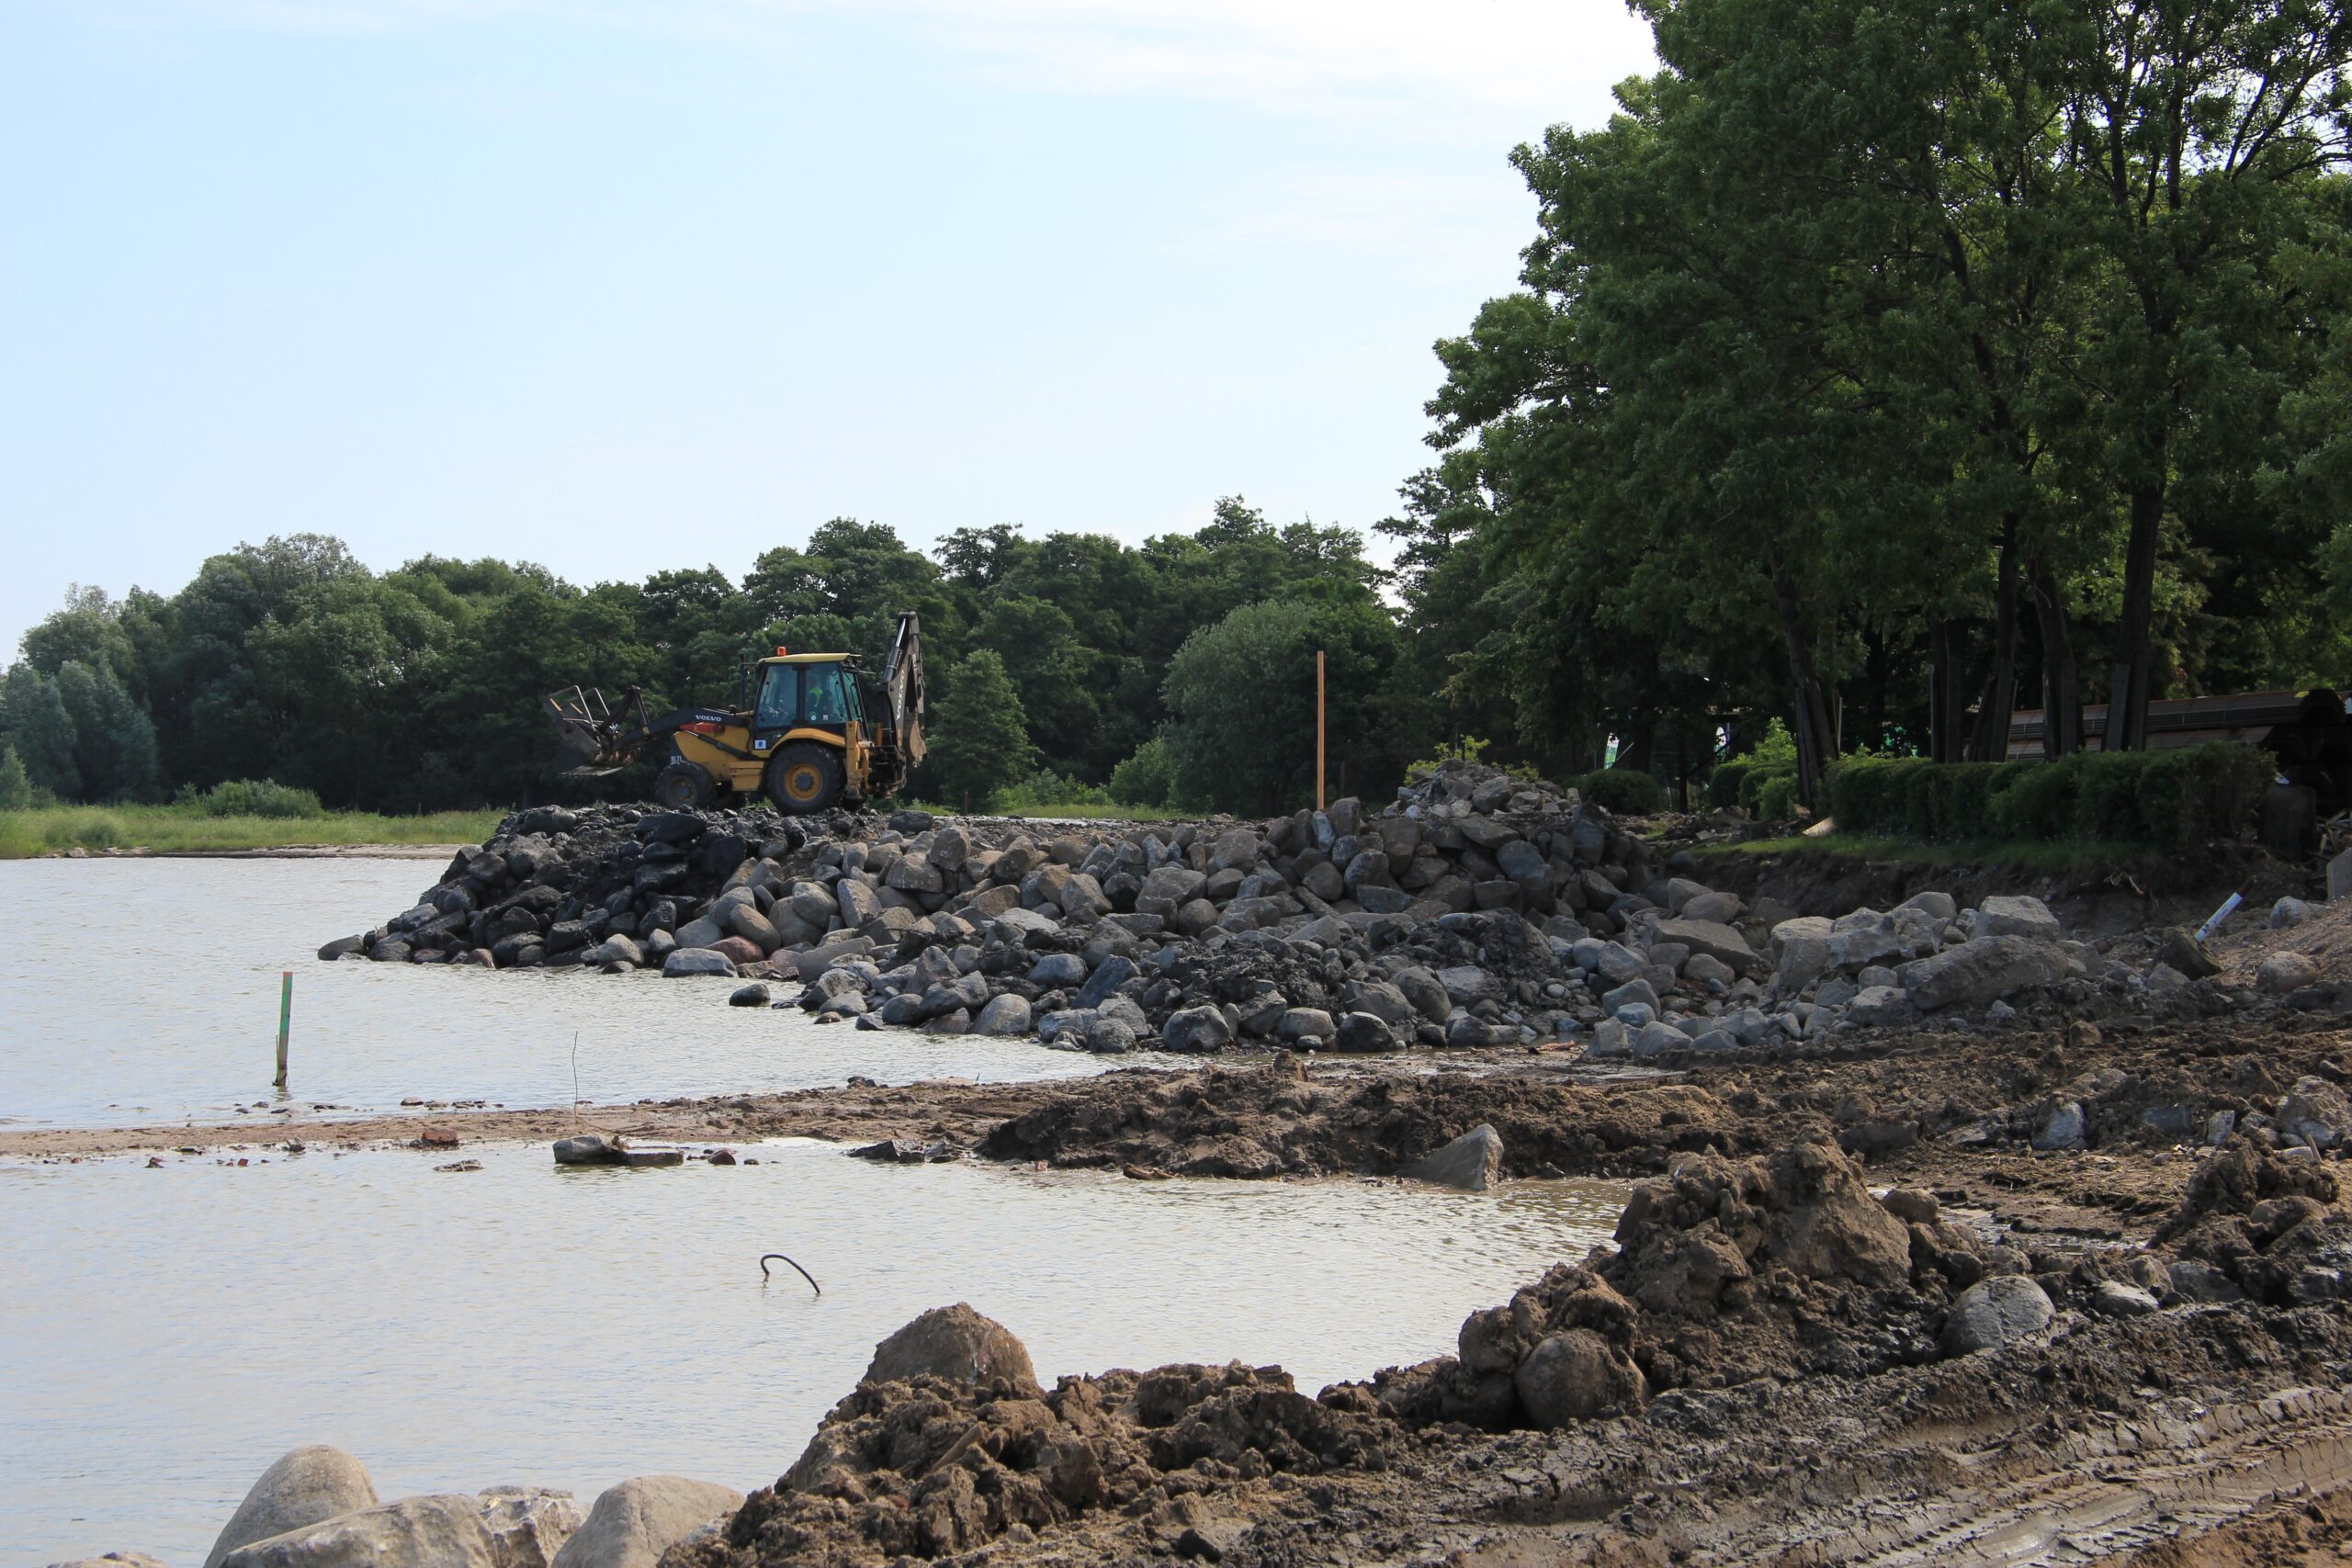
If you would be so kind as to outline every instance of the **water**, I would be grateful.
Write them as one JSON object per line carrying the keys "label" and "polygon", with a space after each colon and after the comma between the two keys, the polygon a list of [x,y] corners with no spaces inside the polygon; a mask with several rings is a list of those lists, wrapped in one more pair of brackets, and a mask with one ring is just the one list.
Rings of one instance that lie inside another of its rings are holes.
{"label": "water", "polygon": [[[281,1157],[241,1168],[209,1157],[0,1167],[0,1566],[30,1565],[106,1550],[150,1550],[178,1568],[198,1562],[253,1477],[293,1444],[330,1440],[361,1456],[384,1496],[525,1482],[593,1493],[635,1472],[675,1472],[750,1488],[781,1473],[884,1336],[928,1306],[966,1300],[1023,1336],[1042,1376],[1182,1359],[1284,1364],[1306,1388],[1450,1351],[1461,1317],[1607,1236],[1623,1195],[1606,1183],[1520,1183],[1483,1196],[1353,1181],[1136,1183],[1111,1175],[967,1166],[880,1167],[798,1142],[751,1148],[758,1167],[558,1171],[540,1146],[481,1145],[479,1173],[438,1174],[435,1156],[393,1150]],[[791,1253],[825,1286],[821,1299],[788,1274],[763,1285],[755,1258],[772,1249]]]}
{"label": "water", "polygon": [[796,1010],[733,1010],[723,1003],[734,982],[426,965],[318,963],[317,947],[407,908],[441,869],[437,860],[128,860],[0,862],[0,1126],[130,1124],[235,1119],[238,1106],[270,1098],[281,971],[295,972],[290,1100],[366,1112],[396,1109],[402,1098],[475,1099],[514,1106],[560,1106],[572,1100],[571,1047],[577,1031],[581,1096],[599,1102],[840,1084],[854,1073],[893,1083],[956,1076],[992,1081],[1079,1076],[1101,1069],[1098,1060],[1021,1042],[819,1026]]}

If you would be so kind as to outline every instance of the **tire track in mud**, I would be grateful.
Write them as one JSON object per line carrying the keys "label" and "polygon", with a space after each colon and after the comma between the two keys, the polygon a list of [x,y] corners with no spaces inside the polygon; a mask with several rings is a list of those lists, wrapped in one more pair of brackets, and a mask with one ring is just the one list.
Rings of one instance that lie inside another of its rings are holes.
{"label": "tire track in mud", "polygon": [[[1691,1564],[1774,1563],[1779,1568],[1940,1568],[1951,1564],[2018,1568],[2095,1563],[2174,1539],[2224,1528],[2283,1499],[2314,1497],[2352,1483],[2352,1399],[2332,1390],[2299,1388],[2185,1418],[2162,1416],[2106,1423],[2043,1445],[2012,1430],[1978,1432],[1969,1450],[1903,1441],[1839,1467],[1849,1503],[1823,1506],[1823,1471],[1788,1472],[1784,1484],[1710,1496],[1703,1482],[1687,1505],[1706,1517],[1696,1529],[1655,1517],[1656,1533],[1638,1545],[1585,1506],[1560,1500],[1577,1518],[1549,1526],[1520,1524],[1444,1561],[1451,1568],[1531,1568],[1536,1563],[1642,1561]],[[1932,1495],[1919,1491],[1926,1475],[1939,1477]]]}

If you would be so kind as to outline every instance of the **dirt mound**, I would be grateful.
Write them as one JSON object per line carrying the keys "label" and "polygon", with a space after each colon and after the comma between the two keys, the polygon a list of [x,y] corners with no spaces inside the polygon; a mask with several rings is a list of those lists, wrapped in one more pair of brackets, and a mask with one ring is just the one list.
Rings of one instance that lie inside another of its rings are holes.
{"label": "dirt mound", "polygon": [[1382,1472],[1409,1436],[1384,1416],[1327,1406],[1296,1392],[1287,1373],[1234,1363],[1222,1367],[1182,1365],[1064,1379],[1047,1394],[1001,1377],[978,1384],[922,1375],[910,1381],[863,1384],[833,1409],[802,1457],[775,1486],[753,1492],[719,1537],[676,1547],[664,1560],[665,1568],[752,1568],[755,1565],[862,1565],[966,1552],[1002,1540],[1034,1541],[1036,1532],[1102,1514],[1145,1515],[1186,1496],[1277,1475]]}
{"label": "dirt mound", "polygon": [[2176,1280],[2185,1285],[2192,1280],[2191,1266],[2205,1264],[2250,1298],[2273,1305],[2315,1304],[2352,1300],[2352,1212],[2347,1212],[2337,1175],[2302,1149],[2280,1156],[2247,1138],[2236,1137],[2202,1162],[2188,1186],[2179,1213],[2157,1233],[2183,1262],[2171,1270]]}
{"label": "dirt mound", "polygon": [[1077,1084],[993,1130],[978,1147],[983,1156],[1080,1168],[1140,1165],[1184,1175],[1258,1178],[1348,1173],[1393,1174],[1484,1122],[1503,1138],[1505,1175],[1647,1175],[1663,1169],[1675,1154],[1697,1150],[1747,1151],[1736,1120],[1712,1093],[1679,1085],[1613,1090],[1501,1077],[1315,1079],[1266,1071],[1213,1071],[1179,1077],[1121,1073]]}

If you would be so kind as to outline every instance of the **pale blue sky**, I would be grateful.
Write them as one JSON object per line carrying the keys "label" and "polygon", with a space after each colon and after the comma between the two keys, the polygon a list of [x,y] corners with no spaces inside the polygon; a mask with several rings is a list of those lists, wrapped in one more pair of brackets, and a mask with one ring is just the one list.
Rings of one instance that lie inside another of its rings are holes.
{"label": "pale blue sky", "polygon": [[1198,525],[1217,495],[1239,492],[1277,516],[1363,525],[1394,510],[1396,483],[1428,460],[1421,408],[1438,376],[1428,347],[1512,281],[1533,208],[1506,153],[1552,122],[1597,123],[1615,81],[1650,67],[1647,34],[1617,0],[1266,0],[758,2],[754,0],[0,0],[0,513],[11,570],[0,576],[0,650],[58,602],[68,581],[175,590],[205,555],[276,532],[331,531],[379,569],[424,553],[534,558],[582,583],[708,562],[731,572],[837,513],[888,522],[920,547],[952,527],[1007,521],[1131,537]]}

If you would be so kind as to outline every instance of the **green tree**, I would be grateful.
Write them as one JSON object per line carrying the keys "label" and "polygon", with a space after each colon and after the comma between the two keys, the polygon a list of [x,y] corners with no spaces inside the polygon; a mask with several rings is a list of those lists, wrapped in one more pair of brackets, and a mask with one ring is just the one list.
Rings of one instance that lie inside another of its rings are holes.
{"label": "green tree", "polygon": [[0,810],[21,810],[29,807],[33,799],[32,786],[25,768],[12,748],[0,744]]}
{"label": "green tree", "polygon": [[1173,804],[1176,781],[1174,758],[1165,736],[1155,736],[1114,767],[1107,786],[1110,796],[1119,804],[1133,807],[1162,807]]}
{"label": "green tree", "polygon": [[1314,764],[1314,637],[1312,614],[1300,603],[1269,602],[1241,607],[1189,637],[1170,665],[1164,693],[1172,718],[1166,736],[1180,795],[1221,809],[1270,815],[1295,805],[1303,790],[1311,790]]}
{"label": "green tree", "polygon": [[1037,765],[1036,752],[1030,741],[1019,694],[995,651],[978,649],[948,666],[931,698],[927,756],[918,785],[961,810],[985,809],[998,791],[1030,774]]}
{"label": "green tree", "polygon": [[22,662],[11,667],[0,690],[0,729],[5,729],[5,740],[25,769],[32,786],[67,801],[81,798],[83,783],[76,761],[76,736],[74,723],[60,695],[56,682]]}
{"label": "green tree", "polygon": [[74,763],[83,797],[94,800],[138,800],[154,795],[159,781],[159,761],[154,725],[108,667],[67,660],[58,671],[54,689],[73,725]]}

